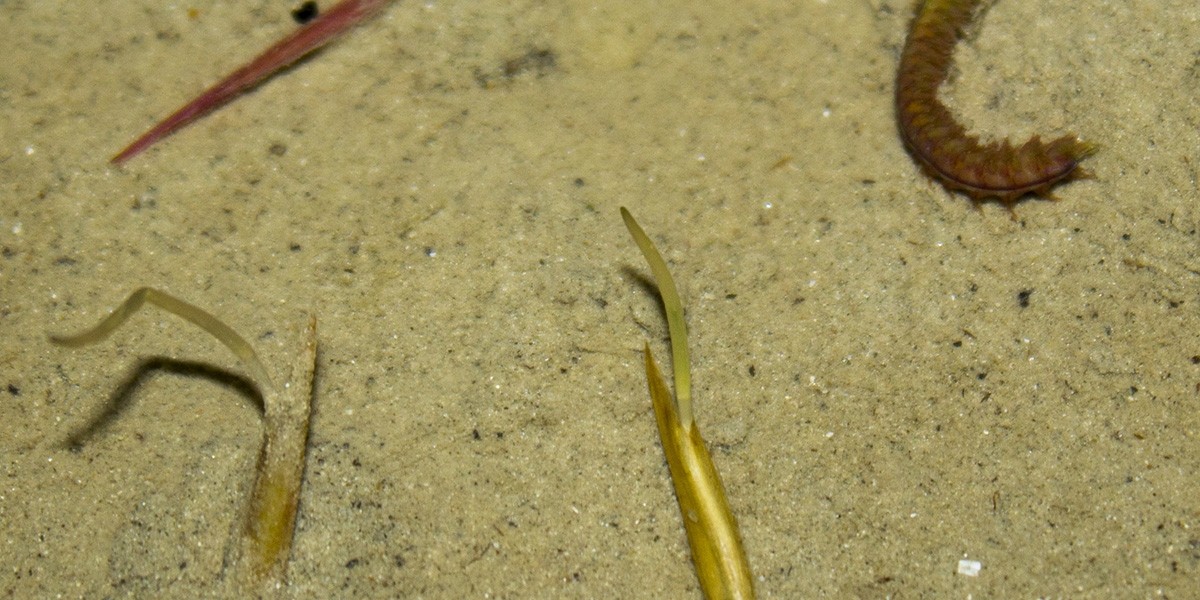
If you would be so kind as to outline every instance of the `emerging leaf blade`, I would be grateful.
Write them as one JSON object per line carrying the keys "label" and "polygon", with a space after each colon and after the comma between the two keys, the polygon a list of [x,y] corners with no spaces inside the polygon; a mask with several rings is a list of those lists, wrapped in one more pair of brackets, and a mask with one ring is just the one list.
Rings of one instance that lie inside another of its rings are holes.
{"label": "emerging leaf blade", "polygon": [[[674,402],[647,342],[643,348],[648,386],[662,443],[682,517],[698,579],[708,599],[735,599],[754,598],[753,578],[735,519],[727,500],[724,488],[706,445],[689,412],[685,419],[682,397]],[[678,391],[681,378],[685,385],[691,385],[682,305],[671,276],[660,254],[628,211],[622,207],[621,212],[627,226],[654,271],[667,315]]]}

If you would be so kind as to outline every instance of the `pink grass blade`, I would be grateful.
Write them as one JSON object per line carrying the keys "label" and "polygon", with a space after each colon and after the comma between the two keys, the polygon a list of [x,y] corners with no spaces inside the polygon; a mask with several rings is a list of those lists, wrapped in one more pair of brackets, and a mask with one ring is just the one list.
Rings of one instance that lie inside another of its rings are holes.
{"label": "pink grass blade", "polygon": [[249,63],[235,71],[153,127],[110,160],[115,164],[123,163],[163,138],[182,128],[197,119],[223,105],[268,77],[336,38],[354,26],[374,16],[389,0],[343,0],[316,19],[270,47]]}

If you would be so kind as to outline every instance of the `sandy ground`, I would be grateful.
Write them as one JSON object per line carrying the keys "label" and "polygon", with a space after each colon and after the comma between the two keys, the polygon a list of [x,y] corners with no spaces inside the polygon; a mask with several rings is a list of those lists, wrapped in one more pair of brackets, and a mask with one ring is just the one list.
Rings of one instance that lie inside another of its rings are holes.
{"label": "sandy ground", "polygon": [[[149,125],[292,28],[291,2],[6,1],[0,8],[0,453],[0,597],[195,597],[221,589],[223,558],[252,478],[262,427],[254,397],[229,379],[241,369],[221,346],[171,315],[147,311],[106,343],[74,351],[50,345],[46,334],[88,328],[137,286],[156,286],[209,309],[246,335],[277,373],[297,351],[301,310],[318,314],[320,346],[307,470],[285,597],[672,598],[700,596],[640,370],[643,339],[665,357],[665,323],[616,208],[628,205],[668,256],[690,314],[698,422],[715,452],[763,597],[1022,598],[1193,597],[1200,577],[1200,259],[1196,237],[1200,214],[1200,5],[1191,0],[1084,3],[1000,0],[956,52],[959,71],[946,99],[975,131],[1016,138],[1073,131],[1103,147],[1087,164],[1097,178],[1058,188],[1059,202],[1027,201],[1010,214],[946,192],[918,171],[897,138],[891,103],[893,76],[911,7],[908,0],[399,3],[349,37],[118,169],[106,160]],[[955,573],[960,558],[983,564],[976,577]]]}

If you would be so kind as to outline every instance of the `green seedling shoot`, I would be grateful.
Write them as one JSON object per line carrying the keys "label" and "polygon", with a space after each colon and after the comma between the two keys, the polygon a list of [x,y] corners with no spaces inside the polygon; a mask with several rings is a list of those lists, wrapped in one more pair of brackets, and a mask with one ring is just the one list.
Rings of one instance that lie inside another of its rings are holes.
{"label": "green seedling shoot", "polygon": [[627,228],[649,264],[661,296],[668,322],[676,394],[673,399],[647,343],[643,351],[650,394],[662,443],[682,515],[698,579],[705,595],[709,600],[754,598],[753,580],[734,516],[730,510],[723,486],[705,443],[694,421],[691,399],[690,366],[683,306],[667,265],[652,242],[628,211],[622,206],[621,214]]}
{"label": "green seedling shoot", "polygon": [[228,582],[247,591],[261,590],[284,582],[294,529],[300,488],[304,471],[316,354],[316,319],[309,315],[304,326],[302,351],[296,357],[288,383],[281,388],[276,387],[256,352],[239,334],[217,318],[198,307],[158,290],[145,287],[136,290],[108,316],[92,329],[73,336],[51,336],[52,342],[72,348],[103,341],[148,302],[198,326],[231,350],[258,386],[263,398],[265,431],[254,484],[244,520],[229,549],[233,573]]}

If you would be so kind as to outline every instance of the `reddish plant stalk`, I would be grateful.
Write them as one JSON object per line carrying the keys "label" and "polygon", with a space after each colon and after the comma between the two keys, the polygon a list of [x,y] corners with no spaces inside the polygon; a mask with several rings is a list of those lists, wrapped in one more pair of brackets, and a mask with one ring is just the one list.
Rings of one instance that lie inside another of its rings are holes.
{"label": "reddish plant stalk", "polygon": [[354,26],[373,16],[386,4],[388,0],[343,0],[313,21],[273,45],[250,62],[227,76],[150,129],[111,159],[114,164],[124,163],[158,141],[228,102],[270,76],[341,35]]}

